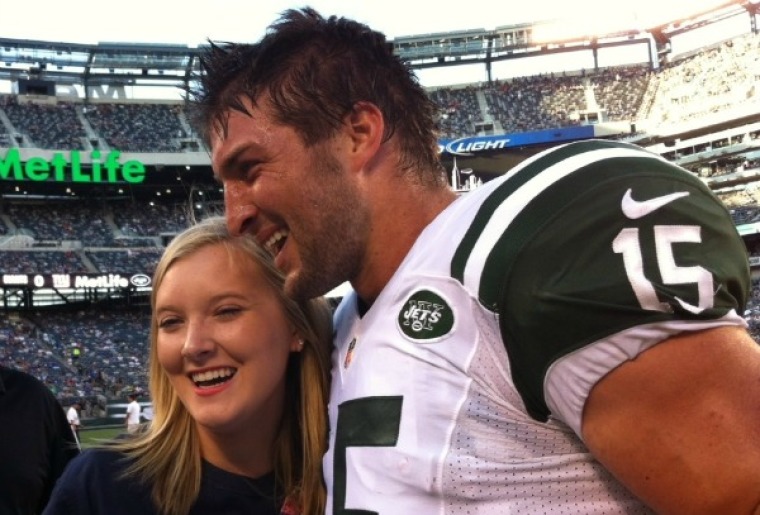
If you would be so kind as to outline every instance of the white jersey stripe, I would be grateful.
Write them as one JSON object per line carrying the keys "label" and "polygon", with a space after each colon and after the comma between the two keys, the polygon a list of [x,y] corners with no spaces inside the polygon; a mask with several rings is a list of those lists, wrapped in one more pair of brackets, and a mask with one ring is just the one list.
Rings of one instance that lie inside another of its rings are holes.
{"label": "white jersey stripe", "polygon": [[[497,242],[504,234],[512,222],[519,214],[532,200],[557,181],[577,170],[588,165],[607,159],[632,157],[641,158],[649,158],[661,161],[659,156],[631,148],[606,148],[597,150],[592,150],[564,159],[549,167],[525,183],[500,204],[479,237],[468,259],[464,273],[464,286],[472,291],[479,291],[482,274],[484,270],[484,264]],[[526,168],[525,165],[519,167],[503,179],[507,180]]]}
{"label": "white jersey stripe", "polygon": [[[746,322],[734,310],[730,311],[720,319],[703,321],[693,320],[671,320],[633,327],[614,335],[607,336],[600,342],[594,342],[563,357],[552,364],[546,374],[544,384],[544,392],[547,405],[554,417],[570,426],[580,438],[582,426],[581,414],[591,389],[600,379],[626,361],[633,359],[659,342],[684,331],[694,331],[721,326],[747,326]],[[568,381],[569,376],[574,379]]]}

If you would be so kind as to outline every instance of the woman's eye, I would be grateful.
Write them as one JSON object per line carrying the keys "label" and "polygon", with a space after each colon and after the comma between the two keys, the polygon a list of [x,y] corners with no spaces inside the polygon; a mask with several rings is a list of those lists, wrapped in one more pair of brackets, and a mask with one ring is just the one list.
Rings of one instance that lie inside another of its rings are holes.
{"label": "woman's eye", "polygon": [[158,326],[161,329],[170,329],[177,326],[180,322],[180,320],[176,318],[165,318],[167,319],[160,320]]}
{"label": "woman's eye", "polygon": [[217,315],[219,316],[226,317],[230,317],[234,316],[240,312],[242,308],[236,307],[225,307],[218,310],[217,311]]}

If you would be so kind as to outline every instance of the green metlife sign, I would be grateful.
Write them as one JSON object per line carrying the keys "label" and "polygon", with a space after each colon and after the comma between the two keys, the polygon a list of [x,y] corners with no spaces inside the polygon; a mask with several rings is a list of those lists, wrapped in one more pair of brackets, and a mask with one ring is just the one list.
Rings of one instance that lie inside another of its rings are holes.
{"label": "green metlife sign", "polygon": [[48,160],[40,157],[32,157],[22,163],[18,147],[7,150],[5,157],[0,159],[0,179],[5,180],[32,181],[44,181],[90,183],[117,183],[121,182],[140,183],[145,180],[145,165],[135,160],[119,163],[121,153],[112,149],[102,160],[100,151],[96,150],[91,152],[90,157],[91,162],[88,167],[82,165],[82,151],[74,150],[69,153],[68,159],[64,153],[54,153],[52,158]]}

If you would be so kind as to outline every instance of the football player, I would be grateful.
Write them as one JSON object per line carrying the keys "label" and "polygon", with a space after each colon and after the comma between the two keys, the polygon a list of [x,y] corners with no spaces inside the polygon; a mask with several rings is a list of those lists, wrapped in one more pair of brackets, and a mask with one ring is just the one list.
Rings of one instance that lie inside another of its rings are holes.
{"label": "football player", "polygon": [[532,157],[502,177],[458,198],[450,189],[437,154],[434,105],[383,35],[360,23],[306,9],[285,11],[258,44],[212,44],[202,62],[202,87],[193,97],[218,179],[223,183],[228,224],[235,234],[251,233],[273,253],[276,265],[286,274],[286,292],[299,299],[323,294],[347,280],[354,287],[337,309],[330,414],[330,447],[323,463],[329,494],[328,514],[599,513],[750,513],[760,511],[760,347],[750,338],[742,315],[750,284],[747,253],[726,209],[699,179],[656,155],[630,144],[593,140],[567,144]]}

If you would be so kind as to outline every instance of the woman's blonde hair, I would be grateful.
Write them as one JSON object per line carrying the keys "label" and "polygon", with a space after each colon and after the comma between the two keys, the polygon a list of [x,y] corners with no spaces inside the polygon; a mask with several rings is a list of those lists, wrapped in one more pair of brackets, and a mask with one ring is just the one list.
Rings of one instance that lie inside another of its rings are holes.
{"label": "woman's blonde hair", "polygon": [[201,480],[201,456],[198,436],[192,419],[173,389],[168,377],[157,359],[157,324],[155,314],[155,298],[166,273],[175,262],[209,245],[222,244],[233,250],[240,251],[256,263],[282,306],[287,318],[304,342],[302,352],[291,354],[286,374],[286,404],[278,437],[274,443],[274,469],[279,491],[297,504],[304,514],[323,513],[326,497],[320,462],[327,446],[327,404],[329,373],[329,356],[332,338],[331,310],[325,298],[297,303],[283,293],[283,276],[275,267],[271,257],[251,236],[234,237],[228,233],[223,216],[213,216],[195,224],[175,237],[166,248],[156,268],[153,279],[150,348],[149,381],[154,417],[145,432],[133,439],[117,443],[114,447],[134,459],[126,473],[152,485],[152,497],[160,512],[169,515],[186,515],[199,495]]}

